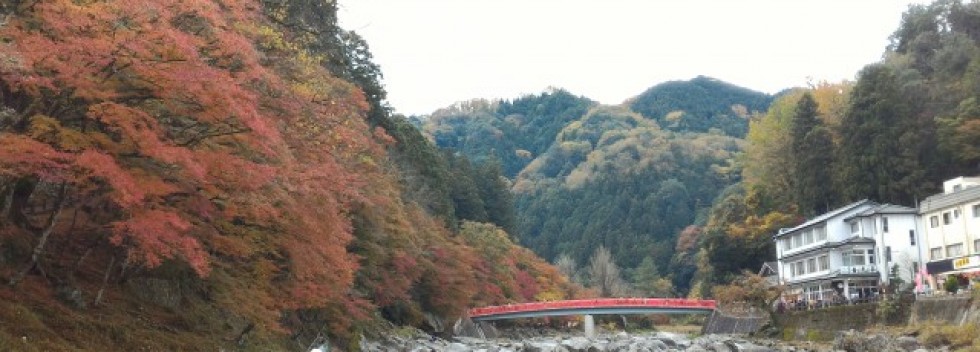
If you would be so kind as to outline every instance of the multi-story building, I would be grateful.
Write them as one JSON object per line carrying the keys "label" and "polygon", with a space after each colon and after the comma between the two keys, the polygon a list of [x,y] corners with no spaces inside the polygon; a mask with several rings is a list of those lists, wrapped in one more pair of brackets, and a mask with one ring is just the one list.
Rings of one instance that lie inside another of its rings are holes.
{"label": "multi-story building", "polygon": [[927,198],[919,204],[920,219],[919,224],[923,234],[922,255],[927,262],[927,278],[931,287],[936,288],[949,274],[960,274],[968,276],[980,275],[980,177],[958,177],[944,182],[944,192]]}
{"label": "multi-story building", "polygon": [[780,282],[789,287],[783,299],[790,300],[823,301],[857,299],[876,295],[882,285],[888,284],[890,268],[898,264],[898,273],[905,273],[909,283],[918,259],[918,252],[916,248],[916,209],[887,204],[883,205],[867,200],[861,200],[813,218],[794,228],[782,229],[775,235]]}

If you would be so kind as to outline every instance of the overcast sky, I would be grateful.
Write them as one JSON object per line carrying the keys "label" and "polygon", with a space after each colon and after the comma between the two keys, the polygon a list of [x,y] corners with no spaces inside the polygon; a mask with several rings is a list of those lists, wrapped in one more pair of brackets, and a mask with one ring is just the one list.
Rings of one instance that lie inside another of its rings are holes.
{"label": "overcast sky", "polygon": [[706,75],[770,94],[786,88],[805,85],[808,79],[835,81],[853,78],[864,65],[878,61],[909,3],[929,3],[919,0],[547,0],[339,0],[341,26],[360,33],[369,44],[376,63],[381,66],[390,104],[403,115],[427,114],[439,108],[474,98],[510,98],[539,93],[553,85],[607,104],[618,104],[658,83]]}

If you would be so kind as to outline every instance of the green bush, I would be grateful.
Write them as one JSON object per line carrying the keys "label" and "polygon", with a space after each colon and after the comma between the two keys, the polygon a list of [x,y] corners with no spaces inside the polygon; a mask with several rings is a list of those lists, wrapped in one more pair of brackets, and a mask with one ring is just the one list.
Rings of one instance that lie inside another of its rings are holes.
{"label": "green bush", "polygon": [[946,278],[946,280],[944,284],[944,288],[947,292],[954,293],[958,291],[959,287],[958,279],[953,276],[951,276]]}

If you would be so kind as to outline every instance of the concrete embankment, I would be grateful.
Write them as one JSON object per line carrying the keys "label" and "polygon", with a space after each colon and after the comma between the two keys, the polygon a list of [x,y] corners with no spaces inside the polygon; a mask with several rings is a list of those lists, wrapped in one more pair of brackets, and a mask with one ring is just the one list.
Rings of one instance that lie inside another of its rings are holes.
{"label": "concrete embankment", "polygon": [[702,334],[747,334],[756,332],[764,326],[769,323],[770,319],[768,315],[764,314],[734,314],[716,310],[708,319],[702,330]]}
{"label": "concrete embankment", "polygon": [[912,309],[909,324],[918,324],[932,322],[939,322],[956,325],[963,325],[969,323],[980,324],[980,300],[971,299],[971,295],[951,295],[945,296],[919,297]]}

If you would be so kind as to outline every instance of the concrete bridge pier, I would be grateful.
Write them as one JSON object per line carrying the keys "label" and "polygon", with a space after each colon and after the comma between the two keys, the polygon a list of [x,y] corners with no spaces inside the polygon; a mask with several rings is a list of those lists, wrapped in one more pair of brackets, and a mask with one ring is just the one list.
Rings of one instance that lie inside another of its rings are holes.
{"label": "concrete bridge pier", "polygon": [[584,333],[585,337],[590,339],[595,337],[595,322],[593,316],[588,314],[584,316]]}

